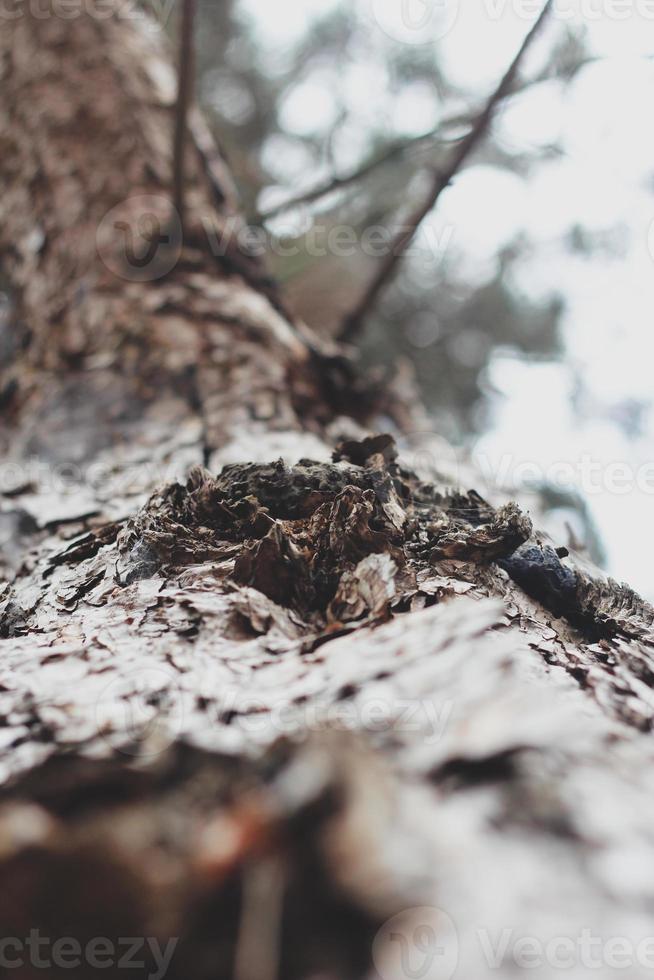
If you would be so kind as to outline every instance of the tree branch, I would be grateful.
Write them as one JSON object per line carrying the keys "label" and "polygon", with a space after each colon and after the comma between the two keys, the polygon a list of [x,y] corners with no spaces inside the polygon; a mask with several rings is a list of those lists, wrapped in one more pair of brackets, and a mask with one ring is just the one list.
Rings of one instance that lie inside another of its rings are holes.
{"label": "tree branch", "polygon": [[173,199],[182,229],[184,228],[185,208],[185,158],[188,129],[188,120],[194,82],[194,47],[193,40],[196,0],[183,0],[181,19],[179,51],[178,90],[175,124],[173,154]]}
{"label": "tree branch", "polygon": [[[454,127],[471,126],[477,118],[477,113],[459,113],[446,117],[437,127],[401,142],[397,142],[358,168],[343,176],[334,175],[324,182],[268,208],[257,212],[251,218],[252,225],[261,225],[297,207],[317,201],[336,191],[341,190],[368,177],[372,173],[420,145],[439,138],[439,143],[455,143],[464,137],[448,138],[441,135]],[[558,74],[548,75],[542,73],[534,77],[515,84],[504,95],[502,100],[517,95],[534,86],[559,77]],[[578,63],[577,69],[605,60],[603,56],[588,56]]]}
{"label": "tree branch", "polygon": [[[341,190],[364,179],[381,167],[405,154],[421,144],[441,137],[440,142],[454,143],[459,141],[458,137],[450,139],[441,136],[450,128],[472,123],[476,115],[458,113],[445,119],[437,126],[421,134],[393,144],[377,156],[369,160],[360,167],[343,176],[335,175],[323,183],[255,214],[252,219],[252,224],[262,224],[297,207],[314,202],[337,190]],[[525,83],[524,88],[542,80],[536,79]],[[514,89],[506,96],[517,94]]]}
{"label": "tree branch", "polygon": [[425,217],[431,212],[441,195],[486,134],[498,105],[511,91],[516,76],[526,52],[537,35],[552,7],[554,0],[547,0],[537,20],[528,34],[510,66],[467,135],[454,152],[445,170],[436,172],[432,186],[426,198],[409,218],[406,224],[400,231],[356,308],[344,320],[339,339],[348,342],[352,341],[359,332],[367,315],[374,307],[381,292],[390,283],[407,248],[414,238]]}
{"label": "tree branch", "polygon": [[373,158],[360,167],[343,176],[335,175],[324,183],[278,204],[257,213],[252,220],[256,224],[264,223],[294,208],[305,204],[309,204],[326,196],[334,191],[342,189],[360,181],[387,163],[399,157],[419,144],[435,138],[449,125],[456,120],[448,120],[431,130],[420,135],[393,145],[379,155]]}

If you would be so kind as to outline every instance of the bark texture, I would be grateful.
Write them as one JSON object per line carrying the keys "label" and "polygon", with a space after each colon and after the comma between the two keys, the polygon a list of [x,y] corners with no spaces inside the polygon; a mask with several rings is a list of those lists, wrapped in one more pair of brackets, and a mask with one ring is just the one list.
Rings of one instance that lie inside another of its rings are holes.
{"label": "bark texture", "polygon": [[[263,268],[234,249],[212,256],[202,219],[212,215],[215,233],[239,221],[227,168],[196,119],[194,166],[188,193],[188,232],[182,242],[170,212],[172,83],[155,35],[122,18],[32,18],[25,12],[0,34],[0,255],[16,296],[11,322],[0,328],[3,472],[0,502],[0,778],[1,933],[5,936],[125,936],[180,937],[167,976],[211,978],[405,977],[381,926],[392,915],[420,905],[444,909],[443,950],[458,950],[460,976],[514,976],[513,942],[524,937],[626,937],[635,944],[651,934],[654,869],[653,727],[654,613],[638,596],[556,551],[514,503],[488,504],[472,489],[452,489],[438,472],[416,474],[404,455],[407,421],[421,411],[367,389],[342,351],[322,347],[307,328],[290,320]],[[575,975],[612,976],[611,962],[594,969],[577,954]],[[124,976],[84,964],[61,976]],[[411,937],[424,912],[404,920],[412,956]],[[157,245],[151,262],[139,263],[153,240]],[[433,961],[427,977],[449,976]]]}

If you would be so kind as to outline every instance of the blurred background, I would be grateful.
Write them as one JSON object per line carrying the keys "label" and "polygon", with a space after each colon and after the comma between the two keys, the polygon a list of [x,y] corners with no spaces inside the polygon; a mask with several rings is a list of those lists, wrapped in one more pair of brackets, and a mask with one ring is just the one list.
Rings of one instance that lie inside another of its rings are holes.
{"label": "blurred background", "polygon": [[[582,547],[611,573],[654,599],[648,559],[654,487],[652,393],[652,313],[654,306],[654,139],[649,114],[654,88],[654,5],[642,0],[562,0],[526,58],[517,92],[504,103],[484,144],[440,200],[395,280],[358,340],[369,370],[412,364],[435,427],[451,444],[472,453],[485,475],[509,489],[526,482],[539,492],[557,540]],[[201,0],[198,58],[199,94],[234,170],[250,220],[263,225],[271,236],[273,269],[294,309],[318,330],[333,335],[374,271],[376,258],[359,245],[366,228],[395,228],[425,192],[430,170],[444,161],[508,66],[541,4],[500,0],[295,0]],[[372,164],[365,176],[313,201],[273,214],[281,203]],[[354,227],[357,245],[330,249],[330,230]]]}

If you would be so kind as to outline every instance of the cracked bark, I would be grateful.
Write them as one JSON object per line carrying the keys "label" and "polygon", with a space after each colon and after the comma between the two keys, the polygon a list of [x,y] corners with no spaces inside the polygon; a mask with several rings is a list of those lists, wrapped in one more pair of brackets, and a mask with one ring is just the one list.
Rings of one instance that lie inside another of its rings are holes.
{"label": "cracked bark", "polygon": [[[201,134],[187,195],[187,237],[178,242],[168,223],[173,84],[156,40],[130,21],[24,17],[5,23],[0,40],[0,251],[17,299],[0,373],[4,459],[0,522],[3,540],[0,588],[0,875],[0,930],[4,936],[130,936],[181,937],[169,977],[367,976],[373,938],[384,919],[409,906],[444,908],[459,929],[460,976],[515,975],[509,954],[492,972],[477,931],[539,937],[593,935],[644,938],[654,894],[652,724],[654,717],[653,610],[636,595],[554,549],[510,501],[493,507],[473,491],[451,491],[437,472],[420,480],[402,457],[410,422],[421,410],[369,392],[340,351],[323,349],[307,328],[290,320],[262,268],[233,252],[218,261],[208,250],[201,218],[214,213],[219,228],[239,219],[225,164]],[[145,282],[125,262],[124,227],[137,228],[144,198],[180,253],[159,277]],[[380,411],[395,418],[394,435],[375,435]],[[94,976],[88,963],[60,975]],[[213,161],[211,182],[200,159]]]}

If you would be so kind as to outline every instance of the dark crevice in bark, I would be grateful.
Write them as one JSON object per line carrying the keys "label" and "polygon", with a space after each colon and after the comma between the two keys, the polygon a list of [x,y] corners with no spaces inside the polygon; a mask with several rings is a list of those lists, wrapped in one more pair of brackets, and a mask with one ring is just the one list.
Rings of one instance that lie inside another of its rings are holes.
{"label": "dark crevice in bark", "polygon": [[[360,443],[348,442],[337,448],[333,465],[304,460],[290,468],[281,461],[267,465],[248,464],[227,466],[216,478],[199,469],[192,473],[186,485],[176,484],[158,493],[121,534],[119,544],[122,561],[118,572],[125,583],[199,562],[233,560],[233,581],[254,587],[278,604],[290,607],[305,617],[335,624],[362,615],[359,575],[377,584],[378,615],[395,596],[394,577],[404,581],[400,593],[409,591],[418,574],[446,558],[487,563],[510,554],[531,535],[531,522],[512,504],[495,511],[475,494],[445,496],[397,465],[395,445],[391,436],[379,436]],[[380,590],[385,575],[389,590],[386,603]],[[380,561],[365,561],[377,555]]]}

